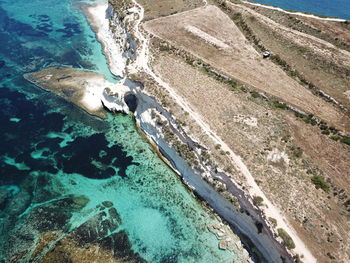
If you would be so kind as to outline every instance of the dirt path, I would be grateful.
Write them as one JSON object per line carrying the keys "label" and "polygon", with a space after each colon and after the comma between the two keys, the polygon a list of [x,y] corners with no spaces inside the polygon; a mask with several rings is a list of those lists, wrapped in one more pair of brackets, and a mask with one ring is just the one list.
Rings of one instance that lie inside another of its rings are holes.
{"label": "dirt path", "polygon": [[316,260],[303,242],[298,236],[295,231],[281,214],[279,210],[270,202],[255,181],[252,175],[240,157],[233,152],[230,148],[211,128],[203,119],[203,117],[193,110],[189,104],[182,97],[178,95],[172,87],[166,83],[158,76],[157,76],[149,66],[148,62],[150,61],[149,46],[149,39],[142,34],[140,30],[140,23],[143,19],[144,13],[143,7],[138,4],[135,0],[132,0],[138,10],[138,19],[135,24],[135,36],[140,40],[141,46],[137,59],[130,69],[130,72],[136,73],[139,70],[143,70],[148,74],[162,87],[169,92],[169,95],[186,111],[187,111],[192,118],[213,141],[216,144],[220,144],[222,149],[230,153],[230,156],[233,163],[246,179],[246,182],[250,189],[248,189],[250,196],[257,195],[262,197],[266,205],[264,212],[267,217],[274,217],[277,221],[277,226],[286,230],[290,234],[296,245],[295,252],[301,255],[304,255],[304,260],[309,263],[316,262]]}
{"label": "dirt path", "polygon": [[[287,27],[282,25],[263,15],[262,15],[255,11],[243,5],[238,4],[230,3],[232,6],[243,9],[245,11],[258,18],[264,23],[268,26],[275,29],[276,31],[280,31],[281,34],[288,34],[289,38],[298,44],[305,46],[313,45],[313,50],[317,51],[323,56],[327,55],[331,59],[333,59],[334,53],[331,53],[325,48],[338,52],[339,60],[340,58],[344,65],[350,67],[350,52],[337,47],[334,45],[326,41],[316,37]],[[309,17],[309,15],[304,14],[303,16]],[[246,3],[253,4],[253,3],[246,2]],[[282,11],[278,9],[272,8],[280,11]],[[300,38],[294,36],[296,36],[302,37]]]}

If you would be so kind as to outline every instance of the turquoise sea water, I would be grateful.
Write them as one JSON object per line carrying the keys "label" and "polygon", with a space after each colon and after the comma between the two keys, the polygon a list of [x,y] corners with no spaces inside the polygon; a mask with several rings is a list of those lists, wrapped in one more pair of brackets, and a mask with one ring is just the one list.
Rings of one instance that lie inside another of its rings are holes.
{"label": "turquoise sea water", "polygon": [[315,14],[341,18],[346,19],[350,19],[350,0],[292,0],[294,1],[286,0],[255,0],[252,2],[257,2],[263,4],[280,7],[284,9],[291,10],[306,12],[314,13]]}
{"label": "turquoise sea water", "polygon": [[[91,116],[63,100],[32,85],[23,79],[23,73],[39,70],[49,65],[62,65],[95,71],[104,74],[110,81],[118,81],[110,73],[100,46],[82,13],[77,8],[81,1],[0,0],[0,129],[2,137],[0,143],[0,262],[7,262],[9,257],[21,255],[21,259],[15,262],[29,262],[34,247],[43,233],[54,231],[60,233],[51,245],[51,251],[61,244],[60,240],[66,237],[74,238],[80,245],[98,244],[113,251],[119,256],[141,262],[186,262],[239,262],[238,255],[218,249],[218,239],[208,231],[207,226],[220,222],[210,211],[201,205],[183,185],[176,174],[163,163],[137,131],[131,116],[110,115],[106,121]],[[69,255],[62,254],[62,262],[69,262]],[[44,258],[45,254],[40,254],[36,259]]]}

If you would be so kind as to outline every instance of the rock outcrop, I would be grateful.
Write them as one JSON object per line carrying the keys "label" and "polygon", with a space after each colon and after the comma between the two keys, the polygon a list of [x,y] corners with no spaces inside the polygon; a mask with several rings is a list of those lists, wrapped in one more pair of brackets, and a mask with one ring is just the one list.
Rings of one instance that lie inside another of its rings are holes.
{"label": "rock outcrop", "polygon": [[84,8],[90,23],[91,23],[93,29],[96,33],[97,38],[103,47],[103,51],[107,59],[110,70],[115,76],[124,77],[125,73],[125,69],[130,60],[134,60],[136,51],[136,42],[127,30],[127,24],[130,19],[128,18],[134,14],[128,9],[118,11],[119,13],[115,11],[110,3],[100,4]]}

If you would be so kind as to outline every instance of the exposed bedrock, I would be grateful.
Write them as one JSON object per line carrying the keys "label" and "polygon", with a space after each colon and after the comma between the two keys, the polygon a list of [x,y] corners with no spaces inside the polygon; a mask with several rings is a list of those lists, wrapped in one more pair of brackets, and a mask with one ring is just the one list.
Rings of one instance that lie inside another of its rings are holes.
{"label": "exposed bedrock", "polygon": [[106,3],[107,4],[87,5],[83,5],[83,9],[86,14],[93,29],[96,33],[97,38],[103,47],[103,51],[107,59],[110,70],[114,75],[121,77],[125,76],[125,69],[128,63],[134,60],[137,45],[131,34],[127,30],[127,25],[130,18],[133,14],[126,10],[120,10],[116,12],[111,5]]}
{"label": "exposed bedrock", "polygon": [[[106,81],[101,75],[91,72],[69,69],[51,68],[39,72],[26,75],[32,82],[45,89],[53,92],[74,103],[91,114],[103,117],[103,106],[109,111],[127,113],[134,112],[135,120],[142,131],[146,134],[150,141],[158,147],[161,154],[166,158],[188,186],[220,216],[227,221],[232,228],[239,236],[257,262],[293,262],[292,258],[283,245],[276,241],[261,214],[249,201],[243,192],[230,179],[225,173],[219,172],[214,167],[202,163],[198,153],[203,147],[189,137],[169,112],[164,109],[154,98],[144,93],[140,84],[125,78],[116,84]],[[193,169],[189,164],[187,159],[182,157],[172,144],[167,141],[162,126],[158,123],[159,119],[168,126],[171,132],[178,141],[193,151],[200,165],[200,169]],[[204,178],[204,174],[212,178],[218,178],[221,183],[225,184],[228,192],[237,197],[241,211],[237,211],[233,204],[217,192]],[[63,92],[68,86],[71,93]],[[71,96],[68,94],[76,94]]]}
{"label": "exposed bedrock", "polygon": [[[220,173],[209,167],[202,166],[202,171],[192,169],[186,160],[179,156],[178,152],[164,140],[164,135],[152,118],[152,111],[158,112],[162,117],[168,121],[174,134],[184,143],[195,148],[203,148],[194,141],[179,127],[175,123],[175,121],[170,114],[159,105],[155,99],[147,95],[141,93],[137,93],[138,106],[135,112],[136,121],[141,129],[159,149],[160,153],[168,160],[184,181],[195,193],[198,197],[206,202],[221,217],[227,221],[237,235],[239,235],[242,241],[253,258],[258,262],[294,262],[294,261],[283,245],[276,241],[271,231],[262,217],[261,212],[254,208],[242,191],[233,183],[225,173]],[[216,190],[203,179],[201,173],[208,172],[214,177],[221,176],[221,182],[226,184],[228,191],[238,198],[241,209],[241,212],[236,210],[232,203],[219,194]]]}

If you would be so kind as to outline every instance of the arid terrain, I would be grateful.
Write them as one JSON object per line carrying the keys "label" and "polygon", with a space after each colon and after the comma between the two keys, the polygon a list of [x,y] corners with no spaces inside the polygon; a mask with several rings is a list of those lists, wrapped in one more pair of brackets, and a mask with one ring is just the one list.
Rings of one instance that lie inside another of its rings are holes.
{"label": "arid terrain", "polygon": [[[304,111],[317,116],[340,129],[350,131],[350,123],[348,118],[338,110],[327,103],[291,78],[278,66],[268,60],[264,60],[261,56],[246,39],[243,34],[230,18],[218,8],[214,6],[207,6],[205,7],[163,18],[156,19],[148,22],[144,26],[146,30],[178,47],[180,47],[213,66],[221,72],[247,84],[287,102]],[[222,30],[215,30],[218,28]]]}
{"label": "arid terrain", "polygon": [[[201,7],[188,5],[185,1],[162,2],[157,5],[152,1],[143,0],[139,3],[145,7],[145,17],[141,26],[150,38],[151,69],[162,82],[156,80],[146,72],[134,76],[145,84],[145,90],[156,97],[177,118],[189,135],[207,147],[210,157],[238,184],[249,192],[254,193],[247,179],[232,162],[231,153],[212,140],[212,136],[203,130],[203,121],[233,152],[241,157],[259,187],[267,198],[287,220],[291,236],[298,236],[319,262],[348,262],[350,258],[350,211],[349,196],[350,148],[349,144],[350,122],[349,114],[350,78],[350,30],[348,23],[318,20],[313,18],[293,15],[250,5],[235,1],[215,1],[203,2]],[[253,202],[264,211],[278,236],[275,219],[269,216],[267,200],[252,195]],[[268,49],[273,55],[264,60],[261,53]],[[296,256],[296,261],[310,262],[301,255]],[[304,250],[290,248],[292,252]],[[178,106],[179,97],[183,103]]]}
{"label": "arid terrain", "polygon": [[193,9],[197,7],[199,7],[203,5],[203,1],[201,0],[146,0],[139,0],[141,1],[137,1],[144,7],[145,13],[145,20],[148,20],[163,16],[166,16]]}

